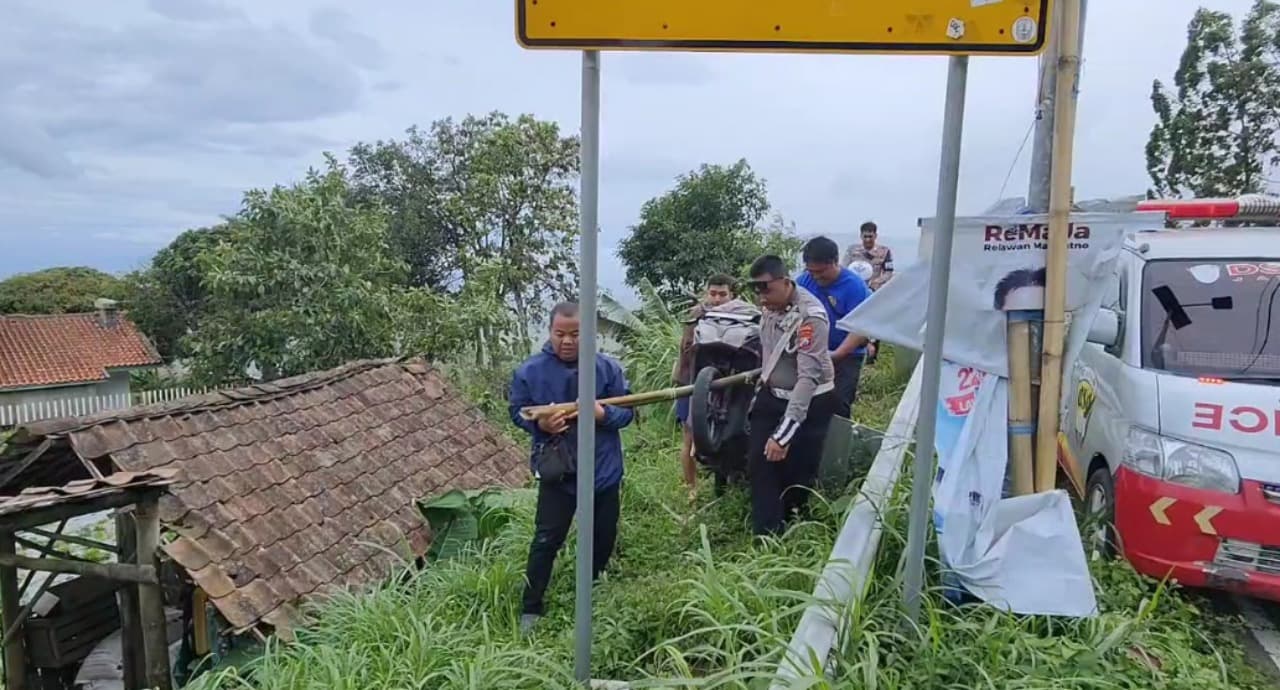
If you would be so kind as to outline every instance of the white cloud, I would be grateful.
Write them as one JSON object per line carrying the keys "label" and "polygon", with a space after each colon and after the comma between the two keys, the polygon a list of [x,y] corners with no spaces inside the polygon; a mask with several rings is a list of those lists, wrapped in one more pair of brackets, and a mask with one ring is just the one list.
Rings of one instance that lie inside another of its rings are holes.
{"label": "white cloud", "polygon": [[[567,132],[578,129],[580,57],[572,52],[524,51],[515,44],[510,3],[385,0],[359,7],[322,0],[135,0],[129,2],[6,0],[0,7],[0,98],[6,118],[26,128],[0,126],[0,245],[22,237],[21,251],[0,253],[0,275],[93,257],[106,268],[126,268],[145,260],[152,245],[235,209],[243,189],[296,179],[328,149],[342,149],[357,141],[399,136],[408,125],[495,109],[558,120]],[[896,249],[914,247],[915,218],[932,214],[935,198],[945,64],[944,58],[606,53],[603,57],[602,246],[616,246],[645,200],[669,188],[674,176],[705,163],[730,163],[744,157],[768,180],[772,202],[806,234],[827,233],[844,242],[862,220],[875,219]],[[1090,4],[1075,159],[1077,196],[1114,196],[1146,189],[1143,148],[1153,119],[1148,99],[1152,79],[1173,75],[1197,0],[1162,0],[1156,13],[1148,0],[1110,0]],[[1033,115],[1036,61],[1024,58],[977,58],[971,63],[960,212],[977,213],[996,199]],[[1026,187],[1028,149],[1014,167],[1006,195],[1021,195]],[[1213,5],[1240,15],[1250,0],[1220,0]],[[616,282],[621,273],[607,254],[600,274]],[[128,235],[146,240],[137,247],[124,241]]]}

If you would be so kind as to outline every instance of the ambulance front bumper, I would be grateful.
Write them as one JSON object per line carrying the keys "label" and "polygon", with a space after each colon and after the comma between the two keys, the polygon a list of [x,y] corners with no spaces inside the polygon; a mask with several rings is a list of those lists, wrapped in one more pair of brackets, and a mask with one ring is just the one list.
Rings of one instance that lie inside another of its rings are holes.
{"label": "ambulance front bumper", "polygon": [[1241,492],[1235,495],[1196,489],[1155,479],[1122,467],[1115,476],[1116,524],[1121,550],[1137,571],[1154,578],[1168,578],[1186,586],[1226,590],[1280,602],[1280,486],[1245,480]]}

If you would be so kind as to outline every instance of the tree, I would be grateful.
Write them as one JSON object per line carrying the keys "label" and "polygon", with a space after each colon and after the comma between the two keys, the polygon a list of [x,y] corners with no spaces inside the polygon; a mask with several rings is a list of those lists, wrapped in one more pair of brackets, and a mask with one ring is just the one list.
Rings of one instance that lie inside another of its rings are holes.
{"label": "tree", "polygon": [[0,282],[0,313],[37,314],[54,314],[88,312],[93,310],[97,298],[122,299],[125,293],[124,283],[119,278],[89,267],[56,267],[35,272],[16,275]]}
{"label": "tree", "polygon": [[[496,270],[491,281],[497,296],[519,315],[541,314],[550,303],[573,295],[576,283],[576,243],[578,212],[576,194],[579,154],[577,138],[561,136],[558,126],[524,114],[514,120],[498,112],[482,117],[469,116],[458,122],[448,118],[434,123],[427,134],[411,127],[406,140],[360,144],[352,149],[348,163],[352,175],[354,198],[361,203],[381,205],[389,211],[389,236],[392,249],[409,265],[409,285],[455,292],[483,270]],[[519,319],[517,328],[527,344],[527,319]]]}
{"label": "tree", "polygon": [[621,244],[617,254],[626,268],[627,284],[635,288],[648,280],[666,300],[682,300],[699,291],[708,276],[718,272],[741,275],[755,258],[764,253],[779,253],[788,259],[799,248],[793,229],[775,214],[770,225],[761,225],[770,211],[765,182],[757,176],[744,159],[730,166],[706,165],[679,177],[673,189],[645,203],[640,212],[640,221]]}
{"label": "tree", "polygon": [[231,225],[224,223],[216,226],[185,231],[155,255],[146,269],[127,276],[128,289],[127,304],[132,319],[151,339],[162,356],[167,358],[182,357],[191,354],[183,349],[183,338],[196,330],[206,310],[207,291],[199,261],[199,256],[231,238]]}
{"label": "tree", "polygon": [[1268,0],[1257,0],[1238,31],[1229,13],[1199,9],[1188,26],[1188,41],[1175,76],[1173,93],[1158,80],[1154,82],[1151,99],[1157,119],[1146,148],[1148,172],[1154,185],[1149,195],[1169,197],[1221,197],[1264,191],[1268,172],[1280,159],[1276,135],[1280,133],[1280,5]]}
{"label": "tree", "polygon": [[196,259],[206,292],[206,312],[188,341],[197,379],[214,382],[239,379],[255,367],[266,380],[332,367],[356,359],[414,353],[443,356],[459,345],[447,339],[457,331],[454,305],[442,295],[405,286],[408,267],[389,249],[387,216],[382,210],[353,203],[343,169],[330,157],[326,171],[310,171],[302,183],[246,193],[241,211],[230,220],[226,240],[199,252]]}

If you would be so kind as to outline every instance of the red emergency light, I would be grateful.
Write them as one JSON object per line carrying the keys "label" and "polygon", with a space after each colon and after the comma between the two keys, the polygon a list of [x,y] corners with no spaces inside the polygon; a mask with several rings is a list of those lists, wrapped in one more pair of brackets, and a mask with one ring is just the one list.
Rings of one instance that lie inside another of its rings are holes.
{"label": "red emergency light", "polygon": [[1170,220],[1198,220],[1260,218],[1280,218],[1280,198],[1260,195],[1249,195],[1234,199],[1161,199],[1140,201],[1137,205],[1137,211],[1151,211],[1164,212]]}

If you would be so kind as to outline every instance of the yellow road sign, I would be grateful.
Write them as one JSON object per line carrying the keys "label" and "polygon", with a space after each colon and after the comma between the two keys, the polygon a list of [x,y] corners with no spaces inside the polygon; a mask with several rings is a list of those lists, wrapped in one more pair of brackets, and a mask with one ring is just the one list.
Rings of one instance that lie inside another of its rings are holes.
{"label": "yellow road sign", "polygon": [[1207,506],[1195,515],[1194,520],[1204,534],[1211,535],[1218,535],[1216,529],[1211,522],[1214,517],[1223,511],[1222,507]]}
{"label": "yellow road sign", "polygon": [[1149,507],[1150,512],[1157,523],[1168,526],[1171,522],[1165,511],[1170,507],[1176,503],[1176,499],[1168,497],[1162,497],[1153,502]]}
{"label": "yellow road sign", "polygon": [[1045,46],[1051,0],[746,0],[516,0],[517,39],[526,48],[681,51],[892,53],[1000,55],[1037,55]]}

